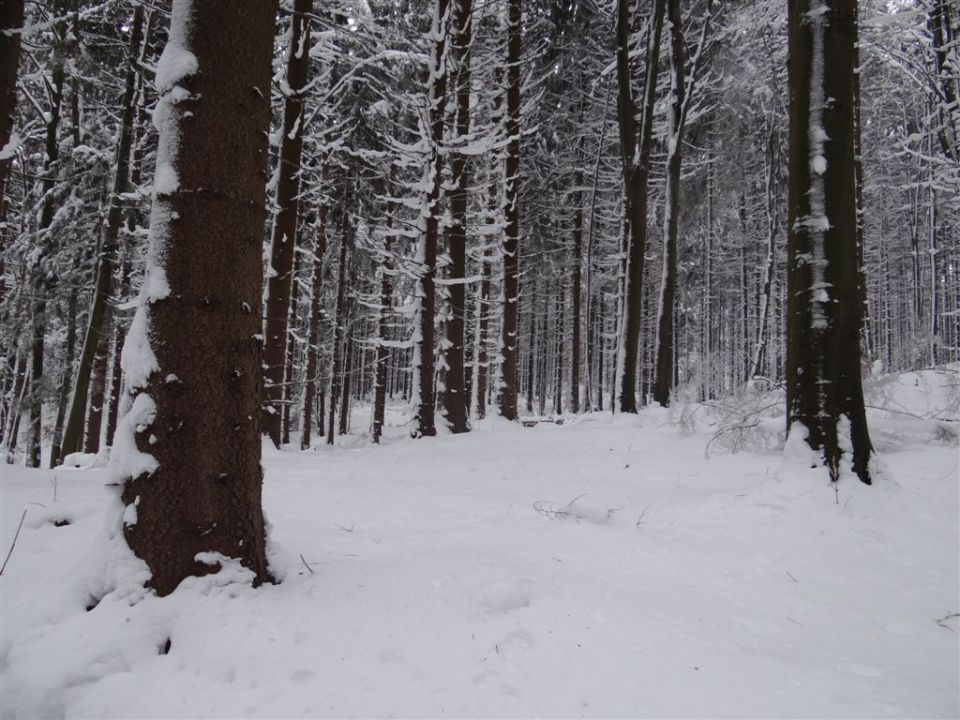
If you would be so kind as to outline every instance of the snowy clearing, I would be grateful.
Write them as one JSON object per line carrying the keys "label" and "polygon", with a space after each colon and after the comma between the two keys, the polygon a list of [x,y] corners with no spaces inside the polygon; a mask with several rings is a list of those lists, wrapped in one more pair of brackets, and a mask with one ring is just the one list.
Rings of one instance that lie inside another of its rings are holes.
{"label": "snowy clearing", "polygon": [[[471,434],[411,442],[397,429],[381,448],[351,437],[347,447],[307,452],[265,450],[265,504],[285,581],[255,591],[244,584],[245,571],[229,567],[213,577],[189,580],[167,599],[107,596],[88,613],[93,556],[108,502],[103,469],[42,471],[2,466],[2,550],[8,550],[24,508],[27,518],[1,582],[3,717],[957,717],[958,694],[958,490],[956,445],[902,430],[906,421],[876,411],[871,416],[885,468],[872,488],[847,477],[836,495],[825,474],[777,451],[704,454],[711,432],[679,430],[676,411],[647,410],[636,419],[593,415],[525,428],[489,420]],[[876,383],[892,403],[925,390],[903,375],[900,384]]]}

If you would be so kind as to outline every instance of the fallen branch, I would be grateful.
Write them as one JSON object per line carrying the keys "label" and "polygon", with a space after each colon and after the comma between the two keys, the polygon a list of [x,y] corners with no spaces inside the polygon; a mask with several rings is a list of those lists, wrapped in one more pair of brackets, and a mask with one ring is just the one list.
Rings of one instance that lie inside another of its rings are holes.
{"label": "fallen branch", "polygon": [[12,554],[14,548],[23,524],[27,512],[26,508],[22,513],[14,538],[3,563],[0,567],[0,575],[2,575]]}

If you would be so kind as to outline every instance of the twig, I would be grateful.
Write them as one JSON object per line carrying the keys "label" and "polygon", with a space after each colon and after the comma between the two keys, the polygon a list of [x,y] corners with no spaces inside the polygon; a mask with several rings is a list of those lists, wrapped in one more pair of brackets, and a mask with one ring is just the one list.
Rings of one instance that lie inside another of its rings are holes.
{"label": "twig", "polygon": [[2,575],[12,554],[14,548],[23,524],[27,512],[26,508],[22,514],[14,537],[5,559],[0,569],[0,575]]}
{"label": "twig", "polygon": [[642,524],[643,519],[649,509],[653,503],[649,503],[644,507],[639,515],[638,519],[635,526],[638,527]]}
{"label": "twig", "polygon": [[960,617],[960,613],[952,613],[947,615],[942,618],[935,620],[936,624],[946,629],[953,631],[953,629],[945,622],[951,619]]}
{"label": "twig", "polygon": [[339,524],[334,523],[334,527],[345,532],[350,532],[350,533],[354,532],[354,526],[352,525],[348,528],[340,524]]}
{"label": "twig", "polygon": [[315,574],[315,571],[313,571],[310,565],[305,559],[302,553],[299,555],[302,562],[307,569],[311,574]]}
{"label": "twig", "polygon": [[798,583],[799,585],[799,581],[788,571],[785,571],[788,576],[794,583]]}

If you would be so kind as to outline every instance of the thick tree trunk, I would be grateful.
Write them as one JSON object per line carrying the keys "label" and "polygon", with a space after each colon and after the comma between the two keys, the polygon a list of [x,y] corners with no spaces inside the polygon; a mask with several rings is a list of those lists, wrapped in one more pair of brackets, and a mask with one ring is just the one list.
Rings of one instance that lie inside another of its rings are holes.
{"label": "thick tree trunk", "polygon": [[309,54],[310,16],[313,6],[312,0],[294,0],[291,34],[288,49],[284,110],[276,195],[277,212],[272,231],[270,269],[267,284],[264,331],[264,389],[263,430],[278,448],[282,440],[282,405],[284,401],[284,377],[287,357],[288,323],[298,218],[304,101],[310,62]]}
{"label": "thick tree trunk", "polygon": [[97,269],[96,281],[74,387],[61,447],[63,456],[78,451],[83,440],[84,423],[90,380],[97,348],[103,345],[110,314],[108,301],[113,291],[113,277],[118,247],[118,239],[123,220],[123,205],[122,196],[129,189],[135,108],[134,98],[138,73],[136,59],[140,57],[143,40],[143,6],[136,5],[128,46],[128,61],[122,105],[121,124],[115,159],[115,171]]}
{"label": "thick tree trunk", "polygon": [[640,127],[636,126],[629,53],[631,23],[627,0],[617,0],[616,47],[618,91],[618,124],[620,133],[628,238],[626,286],[622,311],[622,342],[618,352],[618,378],[619,408],[621,412],[637,413],[637,364],[639,356],[639,341],[642,318],[644,263],[646,240],[648,189],[653,123],[659,62],[659,48],[665,10],[665,0],[654,0],[647,45],[645,81],[640,113]]}
{"label": "thick tree trunk", "polygon": [[[852,446],[852,469],[863,482],[870,483],[869,463],[871,447],[866,421],[860,373],[861,305],[858,298],[857,229],[853,143],[856,0],[826,0],[814,6],[811,0],[798,0],[789,7],[790,162],[788,277],[787,404],[788,426],[803,425],[810,446],[821,453],[834,481],[839,478],[843,446]],[[841,441],[840,433],[850,436]]]}
{"label": "thick tree trunk", "polygon": [[[451,158],[451,191],[449,197],[451,224],[446,233],[447,249],[450,261],[446,272],[449,280],[449,317],[446,324],[446,342],[444,356],[446,368],[443,401],[445,419],[451,432],[458,433],[469,431],[467,406],[468,398],[465,385],[465,328],[466,306],[465,298],[466,232],[468,197],[468,177],[467,156],[455,149]],[[470,126],[470,101],[472,0],[454,0],[451,43],[454,58],[456,113],[455,136],[460,143],[467,142]]]}
{"label": "thick tree trunk", "polygon": [[276,2],[237,3],[232,0],[174,1],[169,39],[158,65],[157,83],[161,96],[154,118],[160,129],[154,202],[144,289],[125,344],[124,371],[134,401],[118,427],[112,462],[113,477],[122,484],[123,532],[131,548],[151,569],[150,585],[160,595],[170,594],[185,577],[216,571],[227,558],[236,559],[252,572],[256,584],[268,580],[264,521],[261,507],[260,412],[262,343],[256,338],[262,329],[260,313],[262,244],[271,68]]}
{"label": "thick tree trunk", "polygon": [[509,420],[517,420],[518,332],[518,308],[520,296],[519,280],[520,276],[519,258],[520,220],[521,81],[522,43],[522,0],[509,0],[508,9],[506,121],[505,205],[504,269],[503,292],[504,302],[502,315],[500,415]]}

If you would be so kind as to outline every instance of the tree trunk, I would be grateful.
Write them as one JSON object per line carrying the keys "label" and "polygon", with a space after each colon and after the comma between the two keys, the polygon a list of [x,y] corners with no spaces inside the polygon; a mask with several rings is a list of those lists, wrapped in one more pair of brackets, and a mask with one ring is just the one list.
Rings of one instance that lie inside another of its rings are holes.
{"label": "tree trunk", "polygon": [[517,420],[518,332],[518,307],[520,295],[519,280],[520,276],[519,259],[520,217],[521,86],[522,36],[522,0],[508,0],[508,10],[506,120],[505,206],[504,269],[503,292],[504,302],[502,319],[500,412],[501,416],[509,420]]}
{"label": "tree trunk", "polygon": [[327,431],[326,442],[329,446],[334,444],[336,410],[338,402],[341,398],[341,375],[343,371],[346,324],[347,280],[348,248],[350,229],[349,213],[352,202],[352,187],[349,180],[343,195],[341,222],[341,230],[336,299],[334,333],[332,353],[329,407],[329,415],[327,419]]}
{"label": "tree trunk", "polygon": [[[446,272],[449,280],[449,318],[446,324],[446,342],[444,354],[446,369],[443,401],[445,420],[453,434],[469,431],[464,355],[466,303],[465,299],[466,231],[468,200],[468,177],[467,156],[454,148],[451,158],[451,191],[449,197],[451,224],[446,233],[447,249],[450,261]],[[456,113],[455,137],[460,144],[467,141],[470,128],[470,101],[472,0],[454,0],[453,27],[451,42],[454,57]]]}
{"label": "tree trunk", "polygon": [[667,159],[667,168],[664,229],[664,253],[657,322],[656,365],[653,399],[665,407],[669,406],[675,372],[675,334],[674,319],[677,278],[677,239],[679,223],[683,128],[684,124],[684,106],[686,99],[684,42],[681,25],[680,0],[668,0],[668,14],[671,44],[671,80]]}
{"label": "tree trunk", "polygon": [[[857,230],[853,143],[853,94],[856,0],[826,0],[813,8],[810,0],[798,0],[789,7],[790,148],[787,401],[788,428],[797,423],[805,428],[809,445],[821,453],[833,481],[839,478],[843,445],[852,446],[852,468],[862,482],[870,484],[869,462],[871,449],[864,408],[860,371],[861,304],[858,299]],[[841,441],[840,433],[849,433],[849,439]]]}
{"label": "tree trunk", "polygon": [[265,309],[264,340],[264,391],[263,430],[278,448],[281,444],[284,392],[284,377],[287,357],[288,327],[299,205],[303,112],[310,60],[308,50],[310,46],[310,16],[313,6],[312,0],[294,0],[290,41],[287,51],[287,65],[283,123],[276,195],[277,214],[272,229],[270,269],[268,276]]}
{"label": "tree trunk", "polygon": [[425,195],[423,199],[425,210],[418,261],[421,265],[419,283],[420,304],[419,315],[419,333],[416,345],[415,368],[418,380],[417,437],[436,435],[434,397],[434,376],[435,364],[434,351],[436,290],[435,285],[438,235],[439,229],[443,158],[441,150],[444,133],[444,108],[446,100],[446,74],[445,65],[449,8],[449,0],[436,0],[431,34],[434,44],[428,80],[429,124],[428,154],[424,179]]}
{"label": "tree trunk", "polygon": [[69,296],[67,314],[67,328],[66,347],[63,371],[61,378],[61,387],[54,430],[49,467],[53,468],[57,466],[61,458],[62,435],[71,381],[74,375],[73,363],[76,346],[76,332],[78,293],[74,287]]}
{"label": "tree trunk", "polygon": [[619,408],[621,412],[637,413],[637,368],[643,299],[644,260],[646,239],[648,188],[654,112],[659,62],[659,48],[665,10],[665,0],[654,0],[647,45],[645,81],[641,107],[639,134],[636,126],[629,53],[630,21],[627,0],[617,0],[616,48],[618,91],[618,123],[620,134],[628,238],[626,286],[622,311],[622,342],[618,352],[618,374]]}
{"label": "tree trunk", "polygon": [[256,338],[262,329],[260,307],[269,99],[276,2],[238,3],[228,0],[206,0],[196,3],[177,1],[173,7],[169,39],[158,64],[157,83],[161,96],[153,118],[160,128],[154,201],[144,289],[125,344],[124,371],[134,401],[117,430],[111,474],[122,485],[123,533],[132,550],[150,567],[150,585],[160,596],[172,592],[185,577],[217,571],[226,558],[236,559],[252,572],[255,584],[269,580],[265,551],[265,526],[261,507],[260,420],[262,343]]}
{"label": "tree trunk", "polygon": [[[13,156],[11,141],[16,114],[17,84],[21,42],[20,30],[24,23],[24,0],[5,0],[0,6],[0,151],[7,150],[0,153],[0,223],[5,222],[5,188],[8,169]],[[4,292],[4,280],[3,251],[5,247],[5,233],[0,229],[0,295]],[[8,30],[15,30],[16,32],[4,32]]]}
{"label": "tree trunk", "polygon": [[109,341],[112,337],[109,331],[109,326],[104,326],[103,333],[100,337],[97,346],[91,374],[91,388],[89,402],[86,412],[85,431],[83,447],[83,452],[93,454],[99,452],[103,417],[104,403],[106,394],[109,352]]}
{"label": "tree trunk", "polygon": [[[301,418],[301,451],[310,448],[314,407],[316,403],[317,385],[320,325],[322,310],[323,257],[326,251],[326,232],[327,204],[321,200],[316,224],[311,292],[311,301],[305,377],[305,385]],[[321,423],[317,434],[322,437],[323,433],[322,428],[323,418],[321,409],[317,419]],[[328,177],[326,164],[321,173],[322,182]]]}

